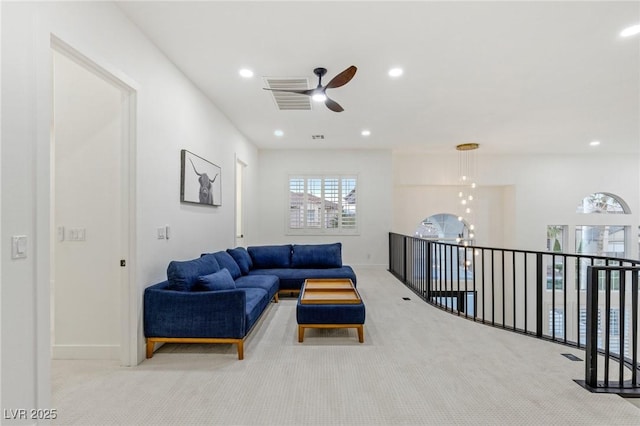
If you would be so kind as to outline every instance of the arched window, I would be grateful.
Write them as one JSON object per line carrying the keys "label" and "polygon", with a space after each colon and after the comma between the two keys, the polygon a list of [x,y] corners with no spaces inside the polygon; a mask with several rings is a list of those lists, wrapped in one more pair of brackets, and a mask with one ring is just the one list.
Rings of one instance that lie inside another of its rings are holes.
{"label": "arched window", "polygon": [[463,220],[459,220],[458,216],[451,214],[444,213],[430,216],[422,221],[418,226],[415,232],[415,236],[421,238],[441,241],[446,242],[460,243],[462,241],[469,241],[473,239],[473,233],[469,234],[469,228]]}
{"label": "arched window", "polygon": [[579,213],[590,214],[594,213],[599,214],[630,214],[631,212],[627,204],[619,197],[611,193],[597,192],[598,193],[593,193],[583,199],[578,206],[576,212]]}

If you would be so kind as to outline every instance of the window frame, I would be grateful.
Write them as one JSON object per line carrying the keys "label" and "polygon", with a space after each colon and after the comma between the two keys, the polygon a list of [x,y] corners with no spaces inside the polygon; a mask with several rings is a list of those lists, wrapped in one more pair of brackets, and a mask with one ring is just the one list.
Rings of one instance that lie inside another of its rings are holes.
{"label": "window frame", "polygon": [[[284,218],[285,222],[285,235],[360,235],[360,227],[361,217],[359,197],[360,189],[361,184],[359,174],[355,173],[288,173],[286,180],[286,195],[285,199],[286,205]],[[343,206],[341,203],[338,213],[339,219],[338,226],[334,228],[330,228],[326,227],[327,220],[325,215],[326,209],[324,205],[318,210],[319,216],[315,219],[321,226],[310,227],[306,225],[308,219],[306,211],[301,217],[304,221],[305,226],[298,228],[291,228],[291,208],[292,204],[291,189],[291,181],[294,179],[303,179],[307,183],[309,179],[320,179],[322,194],[325,190],[326,180],[333,179],[339,179],[339,198],[342,198],[340,192],[343,179],[351,179],[355,180],[356,197],[355,198],[355,227],[342,227]]]}

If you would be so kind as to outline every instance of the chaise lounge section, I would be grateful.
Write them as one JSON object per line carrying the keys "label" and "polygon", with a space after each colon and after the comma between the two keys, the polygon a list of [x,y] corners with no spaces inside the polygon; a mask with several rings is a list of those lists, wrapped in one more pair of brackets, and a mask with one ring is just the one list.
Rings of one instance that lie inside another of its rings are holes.
{"label": "chaise lounge section", "polygon": [[281,292],[288,292],[299,293],[305,280],[311,278],[349,278],[356,285],[356,275],[351,267],[342,264],[341,243],[334,243],[330,244],[321,244],[303,245],[299,244],[287,245],[251,246],[246,249],[252,260],[251,268],[247,271],[249,276],[276,275],[279,279]]}

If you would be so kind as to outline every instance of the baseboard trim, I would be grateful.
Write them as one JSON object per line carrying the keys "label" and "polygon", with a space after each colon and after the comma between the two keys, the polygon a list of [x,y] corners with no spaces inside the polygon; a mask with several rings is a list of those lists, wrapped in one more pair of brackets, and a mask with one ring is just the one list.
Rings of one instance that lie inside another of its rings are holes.
{"label": "baseboard trim", "polygon": [[385,264],[357,264],[349,263],[352,267],[361,268],[383,269],[387,269],[389,265]]}
{"label": "baseboard trim", "polygon": [[64,359],[87,360],[107,359],[112,360],[120,360],[120,345],[52,345],[52,358],[60,360]]}

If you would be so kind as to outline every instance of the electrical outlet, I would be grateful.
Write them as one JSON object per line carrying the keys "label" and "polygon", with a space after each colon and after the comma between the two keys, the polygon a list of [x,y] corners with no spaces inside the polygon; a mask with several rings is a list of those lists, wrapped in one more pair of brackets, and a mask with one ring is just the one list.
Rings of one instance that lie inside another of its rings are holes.
{"label": "electrical outlet", "polygon": [[165,227],[158,227],[157,230],[157,239],[161,239],[159,240],[165,239]]}

